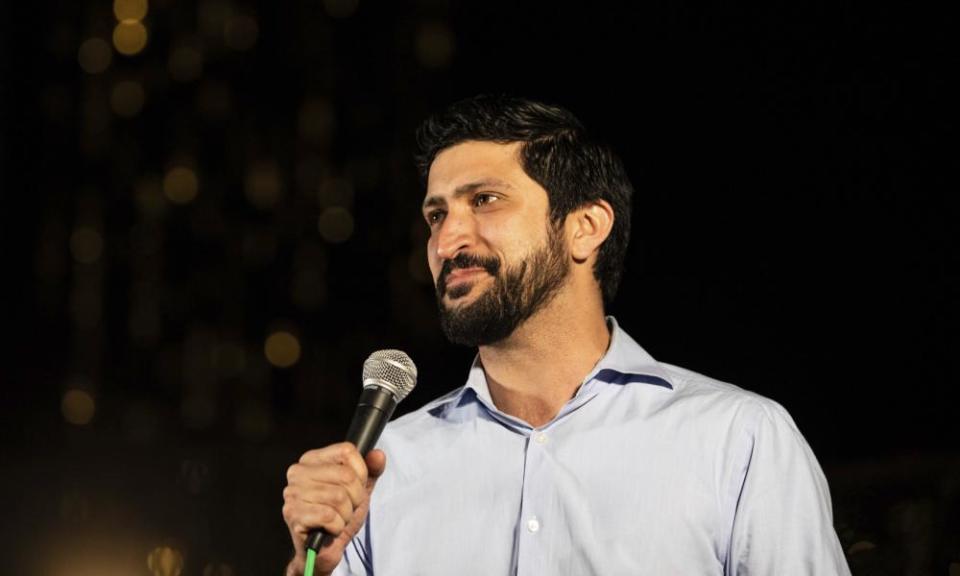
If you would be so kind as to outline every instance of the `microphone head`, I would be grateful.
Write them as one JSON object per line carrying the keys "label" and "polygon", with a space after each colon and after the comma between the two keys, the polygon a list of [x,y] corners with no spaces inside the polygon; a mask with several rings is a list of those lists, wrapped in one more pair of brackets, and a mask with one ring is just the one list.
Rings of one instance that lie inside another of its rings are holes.
{"label": "microphone head", "polygon": [[373,387],[385,389],[391,393],[398,403],[402,400],[415,388],[417,377],[417,370],[415,365],[407,354],[398,350],[387,349],[373,352],[363,364],[363,388]]}

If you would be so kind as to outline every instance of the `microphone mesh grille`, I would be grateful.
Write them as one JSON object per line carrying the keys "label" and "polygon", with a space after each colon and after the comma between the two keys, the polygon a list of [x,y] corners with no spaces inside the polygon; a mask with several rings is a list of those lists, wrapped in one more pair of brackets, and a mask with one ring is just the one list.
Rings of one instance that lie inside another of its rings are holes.
{"label": "microphone mesh grille", "polygon": [[384,388],[390,391],[398,402],[404,399],[412,390],[416,384],[417,376],[417,369],[413,362],[407,354],[398,350],[387,349],[377,351],[371,354],[364,364],[363,369],[363,386]]}

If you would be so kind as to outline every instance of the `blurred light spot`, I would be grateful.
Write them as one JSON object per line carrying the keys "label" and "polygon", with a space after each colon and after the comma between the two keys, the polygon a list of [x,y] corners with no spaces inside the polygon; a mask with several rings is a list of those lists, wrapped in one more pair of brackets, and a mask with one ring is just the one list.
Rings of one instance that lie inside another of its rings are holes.
{"label": "blurred light spot", "polygon": [[418,283],[426,285],[433,283],[432,277],[427,264],[427,256],[425,247],[420,247],[411,252],[408,259],[408,271],[410,276]]}
{"label": "blurred light spot", "polygon": [[267,229],[249,231],[245,234],[241,250],[244,263],[249,266],[261,266],[269,263],[273,261],[276,255],[278,244],[276,237],[272,231]]}
{"label": "blurred light spot", "polygon": [[202,83],[197,94],[197,106],[199,111],[206,116],[216,118],[224,118],[228,116],[232,107],[232,96],[229,87],[222,83],[208,80]]}
{"label": "blurred light spot", "polygon": [[295,171],[295,180],[298,191],[305,196],[311,197],[315,196],[324,175],[329,169],[326,165],[322,157],[314,154],[306,154],[299,159]]}
{"label": "blurred light spot", "polygon": [[322,237],[329,242],[334,243],[341,243],[349,239],[353,232],[354,224],[353,218],[350,212],[344,208],[340,207],[331,207],[323,211],[319,218],[318,225],[318,229]]}
{"label": "blurred light spot", "polygon": [[178,576],[182,573],[184,562],[182,553],[170,547],[162,546],[156,548],[150,552],[147,558],[147,565],[152,576]]}
{"label": "blurred light spot", "polygon": [[301,352],[301,347],[297,338],[289,332],[285,331],[277,331],[270,335],[266,340],[264,347],[264,352],[267,359],[272,365],[282,368],[289,368],[298,362]]}
{"label": "blurred light spot", "polygon": [[318,200],[320,205],[324,207],[340,206],[341,207],[348,207],[352,204],[354,193],[352,182],[346,178],[330,178],[322,182],[318,194]]}
{"label": "blurred light spot", "polygon": [[200,460],[190,459],[186,459],[181,462],[179,477],[179,481],[183,484],[188,492],[195,495],[199,494],[211,485],[211,476],[210,467],[204,462]]}
{"label": "blurred light spot", "polygon": [[261,402],[246,402],[238,408],[235,421],[237,433],[241,436],[253,439],[261,439],[267,437],[273,429],[273,419],[269,410]]}
{"label": "blurred light spot", "polygon": [[163,186],[164,193],[171,202],[178,204],[187,204],[194,200],[198,192],[198,180],[194,171],[188,167],[180,166],[175,166],[168,171],[164,177]]}
{"label": "blurred light spot", "polygon": [[454,35],[444,23],[434,22],[421,25],[417,31],[416,40],[416,55],[421,65],[427,68],[437,69],[449,66],[452,60],[454,49]]}
{"label": "blurred light spot", "polygon": [[948,576],[960,576],[960,562],[953,562],[949,565],[948,572]]}
{"label": "blurred light spot", "polygon": [[103,239],[100,233],[93,228],[81,226],[75,229],[70,238],[70,247],[72,255],[77,262],[84,264],[92,264],[96,262],[101,258],[103,249]]}
{"label": "blurred light spot", "polygon": [[[110,110],[106,103],[106,97],[98,91],[94,90],[87,94],[82,105],[83,122],[85,130],[89,135],[98,136],[106,130],[110,122]],[[106,139],[100,138],[94,138],[96,144],[102,146],[106,143]]]}
{"label": "blurred light spot", "polygon": [[274,207],[280,199],[282,187],[279,169],[273,161],[262,161],[254,164],[248,171],[245,184],[245,191],[247,199],[253,206],[264,210]]}
{"label": "blurred light spot", "polygon": [[163,187],[159,179],[147,177],[138,182],[135,187],[135,194],[137,207],[142,214],[150,218],[157,219],[161,217],[166,213],[167,207],[167,202],[164,197]]}
{"label": "blurred light spot", "polygon": [[88,392],[77,389],[71,389],[66,392],[63,397],[61,403],[61,408],[63,416],[68,423],[80,426],[89,424],[95,413],[95,403],[93,398]]}
{"label": "blurred light spot", "polygon": [[118,21],[131,20],[141,20],[146,16],[148,9],[148,4],[147,0],[114,0],[113,7],[115,16]]}
{"label": "blurred light spot", "polygon": [[225,563],[221,563],[209,563],[204,569],[203,576],[234,576],[234,571],[232,567]]}
{"label": "blurred light spot", "polygon": [[327,99],[313,98],[304,101],[299,111],[298,126],[300,135],[305,139],[316,142],[323,142],[329,140],[333,132],[335,120],[333,108]]}
{"label": "blurred light spot", "polygon": [[305,265],[295,269],[291,284],[291,297],[294,304],[303,309],[310,311],[317,310],[326,301],[326,286],[322,271],[316,266]]}
{"label": "blurred light spot", "polygon": [[324,0],[324,6],[329,16],[336,18],[346,18],[351,16],[356,12],[359,3],[358,0]]}
{"label": "blurred light spot", "polygon": [[118,82],[114,86],[111,94],[110,101],[111,107],[116,114],[122,117],[130,118],[139,114],[143,107],[145,98],[145,93],[141,84],[135,81],[126,80]]}
{"label": "blurred light spot", "polygon": [[172,79],[178,82],[190,82],[197,79],[202,75],[203,67],[203,56],[200,50],[192,46],[180,46],[173,49],[170,54],[168,61],[168,71]]}
{"label": "blurred light spot", "polygon": [[259,31],[257,22],[254,18],[244,15],[238,15],[228,19],[224,27],[224,40],[226,45],[234,50],[243,51],[248,50],[254,46],[258,38]]}
{"label": "blurred light spot", "polygon": [[213,38],[220,38],[224,31],[225,25],[227,21],[233,14],[233,8],[227,0],[203,0],[198,5],[198,22],[200,30],[207,36]]}
{"label": "blurred light spot", "polygon": [[89,38],[81,44],[78,53],[78,60],[81,67],[84,71],[90,74],[98,74],[104,72],[110,65],[112,58],[112,52],[109,44],[104,40],[100,38]]}
{"label": "blurred light spot", "polygon": [[872,542],[864,540],[857,542],[850,546],[847,552],[848,555],[852,555],[861,552],[876,549],[876,545]]}
{"label": "blurred light spot", "polygon": [[136,55],[144,49],[147,43],[148,36],[146,27],[139,20],[125,20],[118,23],[114,29],[113,34],[113,42],[116,49],[119,53],[129,56]]}
{"label": "blurred light spot", "polygon": [[222,342],[216,347],[215,352],[214,362],[218,375],[222,379],[227,379],[241,376],[246,367],[246,353],[243,347],[236,343],[232,342]]}

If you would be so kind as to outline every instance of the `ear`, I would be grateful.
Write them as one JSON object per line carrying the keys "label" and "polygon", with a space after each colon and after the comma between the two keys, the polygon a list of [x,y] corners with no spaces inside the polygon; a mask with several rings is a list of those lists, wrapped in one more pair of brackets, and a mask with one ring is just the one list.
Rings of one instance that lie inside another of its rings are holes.
{"label": "ear", "polygon": [[578,262],[582,263],[595,253],[610,234],[614,220],[614,211],[611,205],[603,199],[590,202],[571,212],[567,218],[567,224],[571,255]]}

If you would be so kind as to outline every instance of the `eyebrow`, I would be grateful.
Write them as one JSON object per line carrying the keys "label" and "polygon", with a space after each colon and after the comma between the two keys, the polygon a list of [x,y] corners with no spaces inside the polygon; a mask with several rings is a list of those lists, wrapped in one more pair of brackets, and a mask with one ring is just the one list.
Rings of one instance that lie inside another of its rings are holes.
{"label": "eyebrow", "polygon": [[[486,178],[480,180],[461,185],[454,190],[452,198],[456,199],[474,192],[479,189],[486,188],[513,189],[508,182],[494,178]],[[434,195],[426,198],[421,208],[426,209],[438,206],[445,206],[447,201],[444,197]]]}

